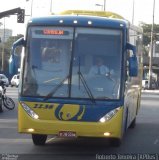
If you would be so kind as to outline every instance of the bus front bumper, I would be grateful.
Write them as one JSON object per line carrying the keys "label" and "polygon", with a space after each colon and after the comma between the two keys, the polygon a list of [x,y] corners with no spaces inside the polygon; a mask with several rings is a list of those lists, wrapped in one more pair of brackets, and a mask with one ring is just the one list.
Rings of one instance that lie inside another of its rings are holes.
{"label": "bus front bumper", "polygon": [[64,132],[69,133],[73,133],[75,137],[100,137],[121,138],[122,132],[122,109],[111,119],[108,121],[103,123],[99,122],[90,122],[70,121],[50,120],[43,120],[37,119],[37,120],[32,118],[26,113],[22,107],[19,107],[18,112],[18,131],[21,133],[38,134],[55,135],[59,136],[60,133]]}

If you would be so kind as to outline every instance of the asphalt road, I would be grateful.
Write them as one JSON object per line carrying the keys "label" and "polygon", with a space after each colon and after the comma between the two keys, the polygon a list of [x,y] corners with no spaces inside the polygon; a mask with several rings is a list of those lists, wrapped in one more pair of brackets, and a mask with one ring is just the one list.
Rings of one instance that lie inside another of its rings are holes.
{"label": "asphalt road", "polygon": [[[11,111],[4,109],[4,113],[0,113],[0,154],[2,154],[0,157],[2,160],[9,158],[13,160],[37,159],[39,160],[58,159],[78,159],[76,160],[85,159],[90,160],[101,159],[130,159],[158,159],[157,154],[159,154],[159,97],[159,93],[151,93],[147,92],[142,94],[141,108],[137,117],[137,126],[133,129],[129,129],[123,140],[122,144],[119,148],[110,147],[108,142],[102,139],[86,139],[82,138],[78,139],[61,139],[53,137],[49,137],[45,146],[34,146],[32,142],[31,136],[26,134],[19,134],[17,131],[17,108]],[[15,102],[17,105],[17,88],[13,88],[7,87],[7,93]]]}

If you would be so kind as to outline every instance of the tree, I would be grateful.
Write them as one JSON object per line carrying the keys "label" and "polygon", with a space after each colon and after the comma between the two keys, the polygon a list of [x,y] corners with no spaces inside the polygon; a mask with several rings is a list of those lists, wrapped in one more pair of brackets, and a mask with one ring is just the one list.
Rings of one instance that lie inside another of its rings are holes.
{"label": "tree", "polygon": [[[149,51],[149,47],[151,40],[151,30],[152,24],[148,24],[142,23],[140,25],[143,29],[143,47],[144,45],[143,50],[145,56],[148,56]],[[153,34],[154,32],[153,37],[153,42],[154,40],[157,41],[159,40],[159,36],[157,35],[159,32],[159,24],[154,24],[154,29]]]}
{"label": "tree", "polygon": [[[146,46],[149,44],[150,44],[151,38],[151,30],[152,24],[148,24],[142,23],[140,24],[143,29],[143,34],[144,32],[143,37],[143,45]],[[159,36],[157,36],[157,33],[159,33],[159,24],[154,24],[154,32],[153,36],[154,34],[153,39],[154,40],[158,41],[159,40]]]}
{"label": "tree", "polygon": [[[4,45],[4,72],[8,72],[8,64],[10,56],[12,46],[15,41],[24,36],[20,34],[16,36],[13,36],[9,37],[9,39],[3,44],[3,43],[0,43],[0,68],[2,68],[2,62],[1,64],[2,60],[2,54],[3,46]],[[17,50],[17,54],[20,54],[21,52],[21,48],[20,46]]]}

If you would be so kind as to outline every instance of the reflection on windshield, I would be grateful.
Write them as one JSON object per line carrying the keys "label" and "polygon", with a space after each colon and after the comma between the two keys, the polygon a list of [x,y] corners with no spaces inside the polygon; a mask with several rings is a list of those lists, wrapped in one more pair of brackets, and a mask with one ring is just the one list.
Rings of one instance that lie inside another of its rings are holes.
{"label": "reflection on windshield", "polygon": [[[119,98],[121,70],[121,32],[119,31],[103,29],[92,29],[80,28],[75,30],[76,34],[73,33],[73,28],[67,27],[60,27],[66,34],[58,36],[59,35],[44,35],[42,30],[47,29],[44,27],[34,27],[29,30],[30,34],[25,62],[23,82],[23,95],[30,96],[41,96],[47,99],[52,97],[81,98],[85,98],[93,100],[97,99],[101,100],[106,99],[117,99]],[[57,29],[55,27],[47,27],[48,31],[51,28]],[[74,38],[76,43],[72,43],[73,40]],[[73,39],[73,35],[75,36]]]}
{"label": "reflection on windshield", "polygon": [[48,93],[44,99],[45,100],[46,100],[52,97],[58,90],[59,88],[60,90],[60,86],[61,88],[65,83],[66,81],[67,83],[65,84],[68,84],[67,80],[68,80],[69,76],[68,76],[62,80],[57,86],[56,84],[56,87]]}

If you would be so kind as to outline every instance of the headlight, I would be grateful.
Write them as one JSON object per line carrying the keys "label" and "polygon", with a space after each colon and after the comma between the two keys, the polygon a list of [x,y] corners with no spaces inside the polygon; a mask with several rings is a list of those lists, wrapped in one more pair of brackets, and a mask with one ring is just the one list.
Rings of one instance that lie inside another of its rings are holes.
{"label": "headlight", "polygon": [[112,110],[106,114],[106,115],[101,118],[100,118],[99,122],[103,123],[110,120],[120,109],[120,107],[117,108],[113,110]]}
{"label": "headlight", "polygon": [[31,108],[30,110],[30,106],[29,108],[25,103],[21,102],[21,104],[22,106],[29,116],[30,116],[34,119],[38,119],[39,117]]}

